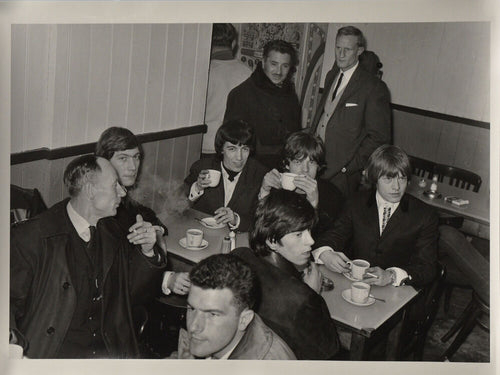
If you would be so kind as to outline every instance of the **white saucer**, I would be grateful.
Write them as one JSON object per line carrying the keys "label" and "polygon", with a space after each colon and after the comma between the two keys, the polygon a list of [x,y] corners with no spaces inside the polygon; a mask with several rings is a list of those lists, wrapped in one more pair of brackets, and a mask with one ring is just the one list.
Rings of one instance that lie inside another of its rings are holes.
{"label": "white saucer", "polygon": [[348,272],[343,273],[344,276],[351,281],[357,282],[358,281],[363,281],[363,279],[357,279],[352,276],[352,272],[350,271]]}
{"label": "white saucer", "polygon": [[205,227],[211,229],[220,229],[225,227],[227,225],[223,223],[219,223],[219,225],[213,217],[208,217],[206,218],[200,219],[200,223]]}
{"label": "white saucer", "polygon": [[363,303],[359,303],[352,301],[351,296],[351,289],[347,289],[343,291],[342,294],[343,299],[352,304],[358,306],[367,306],[371,305],[375,303],[375,299],[371,296],[369,296],[367,302]]}
{"label": "white saucer", "polygon": [[198,247],[188,247],[186,244],[186,238],[184,237],[179,240],[179,244],[184,248],[189,250],[196,251],[205,249],[208,245],[208,243],[204,238],[202,241],[201,245]]}

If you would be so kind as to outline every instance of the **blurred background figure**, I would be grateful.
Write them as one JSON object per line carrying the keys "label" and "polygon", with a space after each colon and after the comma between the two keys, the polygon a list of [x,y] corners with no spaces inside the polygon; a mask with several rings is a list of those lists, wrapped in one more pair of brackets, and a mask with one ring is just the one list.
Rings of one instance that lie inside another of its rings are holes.
{"label": "blurred background figure", "polygon": [[202,156],[213,156],[215,153],[214,142],[216,131],[222,124],[226,107],[227,97],[230,91],[244,81],[251,75],[251,71],[248,66],[234,58],[237,51],[237,32],[234,26],[229,23],[214,23],[212,30],[212,40],[208,84],[205,118],[205,122],[207,126],[207,133],[203,135]]}

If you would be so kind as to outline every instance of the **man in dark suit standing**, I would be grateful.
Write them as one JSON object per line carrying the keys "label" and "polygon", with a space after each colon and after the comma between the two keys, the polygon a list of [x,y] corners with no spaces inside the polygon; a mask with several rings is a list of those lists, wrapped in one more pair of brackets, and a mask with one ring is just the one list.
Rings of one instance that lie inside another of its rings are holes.
{"label": "man in dark suit standing", "polygon": [[362,31],[352,26],[347,26],[338,30],[335,46],[335,64],[331,71],[326,75],[324,93],[320,101],[313,121],[312,132],[320,137],[325,143],[327,168],[322,177],[335,185],[347,196],[351,194],[358,189],[361,179],[361,173],[369,156],[378,146],[391,142],[391,127],[390,96],[386,85],[374,75],[363,69],[359,64],[359,57],[365,49],[365,43]]}
{"label": "man in dark suit standing", "polygon": [[366,171],[368,180],[376,187],[375,191],[365,191],[357,193],[347,202],[343,211],[334,225],[324,246],[315,251],[313,255],[318,263],[323,263],[331,270],[344,273],[349,271],[347,260],[359,258],[367,260],[373,266],[366,271],[375,275],[376,277],[365,276],[364,282],[382,286],[389,284],[396,286],[410,284],[419,287],[424,286],[433,280],[436,272],[438,229],[438,217],[432,208],[419,200],[405,193],[411,170],[408,157],[398,146],[382,145],[374,151],[370,157]]}

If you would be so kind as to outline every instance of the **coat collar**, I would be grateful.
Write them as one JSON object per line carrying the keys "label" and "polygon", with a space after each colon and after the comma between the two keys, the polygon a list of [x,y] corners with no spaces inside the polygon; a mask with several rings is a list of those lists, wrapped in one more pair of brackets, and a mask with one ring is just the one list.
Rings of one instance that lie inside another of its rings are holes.
{"label": "coat collar", "polygon": [[[407,212],[409,208],[409,197],[407,193],[405,193],[402,198],[396,212],[400,209],[404,212]],[[368,207],[377,206],[376,203],[376,199],[375,195],[376,191],[372,190],[367,199],[366,203]]]}
{"label": "coat collar", "polygon": [[272,265],[285,272],[299,279],[301,279],[301,274],[294,265],[279,254],[273,251],[269,254],[269,255],[264,257],[265,260]]}
{"label": "coat collar", "polygon": [[247,359],[260,360],[264,359],[266,355],[269,351],[272,344],[273,339],[271,330],[267,327],[264,324],[260,317],[256,313],[248,326],[243,336],[229,357],[229,359]]}
{"label": "coat collar", "polygon": [[275,85],[266,75],[262,67],[262,63],[259,62],[254,72],[252,73],[251,78],[252,82],[259,88],[271,95],[278,96],[290,96],[295,95],[295,92],[293,83],[289,77],[287,77],[281,86]]}

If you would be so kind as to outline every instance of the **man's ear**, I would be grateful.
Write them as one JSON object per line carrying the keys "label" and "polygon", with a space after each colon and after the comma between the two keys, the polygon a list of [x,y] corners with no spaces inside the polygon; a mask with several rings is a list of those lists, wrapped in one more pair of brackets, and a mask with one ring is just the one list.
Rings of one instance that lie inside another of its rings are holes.
{"label": "man's ear", "polygon": [[254,311],[250,309],[246,308],[240,313],[240,317],[238,325],[238,330],[242,331],[246,330],[247,327],[253,319],[254,317]]}
{"label": "man's ear", "polygon": [[358,47],[357,56],[359,57],[365,50],[365,48],[363,47]]}
{"label": "man's ear", "polygon": [[275,250],[276,250],[278,246],[277,242],[273,240],[272,242],[270,239],[266,239],[266,244],[270,249],[274,251]]}
{"label": "man's ear", "polygon": [[89,200],[93,200],[95,195],[95,189],[94,185],[90,182],[88,180],[82,187],[82,193],[84,193],[87,197]]}

